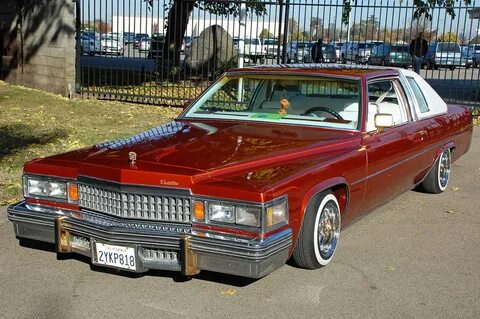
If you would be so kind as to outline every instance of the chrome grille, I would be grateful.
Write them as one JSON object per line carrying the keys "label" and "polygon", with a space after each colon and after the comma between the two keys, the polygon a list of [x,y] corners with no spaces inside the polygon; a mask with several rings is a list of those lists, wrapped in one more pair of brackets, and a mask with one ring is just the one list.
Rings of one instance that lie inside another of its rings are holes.
{"label": "chrome grille", "polygon": [[191,199],[187,197],[157,194],[128,193],[84,184],[79,184],[79,205],[80,207],[118,217],[136,219],[162,221],[186,223],[190,222],[191,210]]}

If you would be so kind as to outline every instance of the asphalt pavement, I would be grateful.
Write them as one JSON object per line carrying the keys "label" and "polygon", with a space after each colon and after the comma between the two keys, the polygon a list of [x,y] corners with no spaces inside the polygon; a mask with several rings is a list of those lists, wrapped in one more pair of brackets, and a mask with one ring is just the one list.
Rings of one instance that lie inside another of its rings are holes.
{"label": "asphalt pavement", "polygon": [[331,264],[319,270],[302,270],[288,264],[266,277],[256,281],[208,272],[204,272],[188,281],[173,272],[150,272],[144,275],[128,275],[98,268],[92,270],[87,259],[59,259],[46,247],[42,250],[19,246],[14,236],[12,225],[6,218],[5,208],[0,208],[0,318],[195,318],[246,318],[250,317],[269,318],[480,318],[480,195],[478,186],[480,179],[480,128],[475,128],[471,151],[453,165],[449,187],[445,193],[433,195],[412,191],[403,194],[391,202],[373,211],[357,222],[342,231],[339,248]]}

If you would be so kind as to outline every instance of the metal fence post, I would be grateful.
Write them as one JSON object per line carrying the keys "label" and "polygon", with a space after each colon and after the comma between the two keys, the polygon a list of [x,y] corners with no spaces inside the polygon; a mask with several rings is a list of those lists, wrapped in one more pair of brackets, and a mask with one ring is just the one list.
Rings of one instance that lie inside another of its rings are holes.
{"label": "metal fence post", "polygon": [[282,64],[285,64],[286,60],[286,54],[288,38],[289,20],[289,0],[286,0],[285,5],[285,15],[284,30],[282,48]]}

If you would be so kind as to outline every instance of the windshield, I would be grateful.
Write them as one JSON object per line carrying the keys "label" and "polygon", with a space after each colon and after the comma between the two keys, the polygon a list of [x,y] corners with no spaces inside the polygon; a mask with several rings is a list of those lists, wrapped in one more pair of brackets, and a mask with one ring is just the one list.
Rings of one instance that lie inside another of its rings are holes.
{"label": "windshield", "polygon": [[259,44],[259,39],[245,39],[244,42],[246,45],[259,45],[260,43]]}
{"label": "windshield", "polygon": [[307,77],[292,75],[275,76],[271,75],[246,75],[232,77],[224,76],[207,90],[186,112],[185,117],[192,118],[217,119],[270,122],[285,124],[294,124],[347,129],[358,129],[360,113],[360,81],[326,77]]}
{"label": "windshield", "polygon": [[438,46],[438,51],[443,52],[453,52],[460,53],[460,48],[458,44],[456,43],[439,43]]}
{"label": "windshield", "polygon": [[268,39],[264,40],[265,45],[278,45],[278,41],[273,39]]}
{"label": "windshield", "polygon": [[359,43],[358,46],[359,49],[370,49],[375,45],[372,43]]}
{"label": "windshield", "polygon": [[306,48],[310,46],[311,44],[307,42],[299,42],[296,44],[297,48]]}
{"label": "windshield", "polygon": [[409,52],[409,48],[407,46],[403,46],[404,45],[400,46],[392,46],[391,49],[392,52],[404,52],[408,53]]}

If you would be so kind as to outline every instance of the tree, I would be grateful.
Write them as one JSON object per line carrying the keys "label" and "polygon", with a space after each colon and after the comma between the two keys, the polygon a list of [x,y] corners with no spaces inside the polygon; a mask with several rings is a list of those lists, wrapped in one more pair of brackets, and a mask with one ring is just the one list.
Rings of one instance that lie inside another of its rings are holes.
{"label": "tree", "polygon": [[456,42],[458,41],[458,37],[456,33],[454,32],[448,32],[443,34],[438,38],[439,43],[440,42]]}
{"label": "tree", "polygon": [[362,20],[358,23],[353,24],[351,30],[352,38],[355,40],[374,40],[378,39],[379,32],[380,28],[380,24],[377,18],[372,14],[368,19]]}
{"label": "tree", "polygon": [[430,41],[436,37],[436,32],[434,29],[432,32],[432,25],[430,20],[425,16],[421,16],[413,21],[411,27],[405,31],[403,39],[403,41],[408,42],[409,42],[414,38],[416,38],[419,34],[421,32],[423,33],[424,37],[427,41]]}
{"label": "tree", "polygon": [[112,32],[112,26],[102,20],[93,20],[95,21],[90,21],[82,23],[81,25],[81,29],[84,30],[90,30],[102,33]]}
{"label": "tree", "polygon": [[324,29],[324,34],[323,38],[328,42],[329,41],[336,41],[338,42],[341,38],[342,40],[342,35],[340,29],[338,29],[335,23],[330,23],[327,29]]}
{"label": "tree", "polygon": [[263,39],[263,38],[267,39],[268,38],[273,38],[274,36],[273,34],[269,32],[269,30],[265,28],[265,29],[262,30],[258,36],[258,37]]}
{"label": "tree", "polygon": [[324,30],[323,25],[323,21],[321,18],[317,17],[311,17],[310,26],[310,30],[311,38],[316,39],[320,39],[318,38],[323,37]]}
{"label": "tree", "polygon": [[[229,15],[238,16],[240,12],[240,2],[214,1],[188,0],[169,0],[169,3],[164,5],[164,10],[169,12],[165,25],[166,32],[163,50],[164,61],[168,61],[167,65],[162,66],[169,73],[177,69],[180,62],[180,50],[191,13],[196,8],[218,15]],[[265,15],[267,11],[264,4],[261,3],[261,0],[252,0],[246,3],[246,14]],[[149,7],[153,7],[153,0],[142,0],[148,3]]]}
{"label": "tree", "polygon": [[[424,17],[431,21],[432,17],[433,17],[431,13],[434,8],[438,7],[445,8],[446,12],[453,18],[456,16],[454,8],[455,3],[462,2],[467,6],[471,4],[472,0],[414,0],[415,12],[414,10],[413,19],[415,20]],[[344,4],[342,14],[342,20],[344,24],[348,24],[349,19],[351,10],[353,6],[357,3],[357,0],[343,0]],[[400,3],[404,0],[398,0]]]}
{"label": "tree", "polygon": [[290,18],[288,21],[288,37],[289,41],[303,41],[304,39],[304,34],[302,34],[299,30],[298,24],[296,20],[294,18]]}

